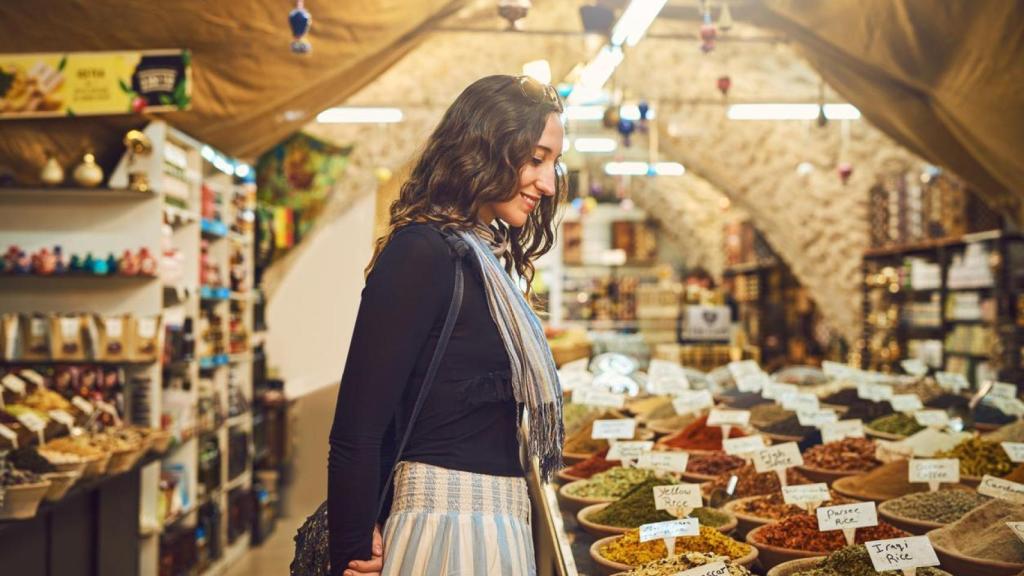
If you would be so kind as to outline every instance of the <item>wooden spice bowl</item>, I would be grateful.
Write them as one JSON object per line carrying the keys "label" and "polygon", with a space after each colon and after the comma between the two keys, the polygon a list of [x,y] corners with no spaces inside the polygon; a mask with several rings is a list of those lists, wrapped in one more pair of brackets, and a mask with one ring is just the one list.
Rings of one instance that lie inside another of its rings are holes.
{"label": "wooden spice bowl", "polygon": [[727,502],[722,508],[723,511],[729,513],[737,519],[736,537],[741,538],[745,538],[749,532],[761,526],[775,521],[774,519],[757,516],[741,512],[739,509],[743,504],[763,497],[762,495],[745,497]]}
{"label": "wooden spice bowl", "polygon": [[49,481],[50,485],[45,495],[45,500],[53,502],[62,499],[74,484],[78,481],[82,474],[76,471],[68,472],[54,472],[42,474],[43,478]]}
{"label": "wooden spice bowl", "polygon": [[984,576],[1014,576],[1024,570],[1024,563],[1009,563],[966,556],[933,542],[933,547],[943,569],[957,575]]}
{"label": "wooden spice bowl", "polygon": [[778,434],[761,431],[760,434],[766,439],[770,441],[765,443],[769,445],[789,442],[796,442],[798,443],[804,439],[804,436],[799,436]]}
{"label": "wooden spice bowl", "polygon": [[859,471],[843,471],[826,469],[803,465],[796,467],[800,473],[814,482],[822,482],[831,486],[835,481],[845,477],[861,474],[868,472],[863,470]]}
{"label": "wooden spice bowl", "polygon": [[[895,499],[892,495],[883,495],[863,491],[859,491],[854,488],[852,483],[856,476],[848,476],[835,481],[832,486],[833,490],[843,496],[858,501],[873,501],[879,504],[887,500]],[[973,491],[971,487],[964,484],[942,484],[940,489],[955,489]],[[917,492],[927,491],[927,485],[921,483],[922,489]]]}
{"label": "wooden spice bowl", "polygon": [[582,497],[573,495],[569,493],[570,487],[575,486],[587,481],[588,480],[580,480],[562,485],[558,491],[558,499],[560,504],[566,511],[575,513],[584,508],[594,504],[611,503],[618,499],[614,497],[608,498]]}
{"label": "wooden spice bowl", "polygon": [[[617,535],[602,538],[594,542],[589,549],[590,555],[596,566],[598,574],[602,576],[611,576],[623,572],[629,571],[637,566],[620,563],[610,560],[601,555],[600,550],[604,547],[622,536]],[[739,558],[733,560],[733,563],[747,567],[751,566],[758,558],[759,552],[756,547],[750,545],[750,551],[745,555]]]}
{"label": "wooden spice bowl", "polygon": [[563,458],[563,462],[567,464],[572,465],[588,459],[596,454],[597,452],[588,453],[578,452],[563,452],[562,456]]}
{"label": "wooden spice bowl", "polygon": [[112,455],[109,452],[102,455],[87,460],[87,464],[83,471],[83,478],[90,478],[100,476],[102,476],[106,471]]}
{"label": "wooden spice bowl", "polygon": [[801,558],[787,561],[779,564],[767,571],[767,576],[790,576],[801,571],[809,570],[826,557],[820,555],[815,557],[805,558]]}
{"label": "wooden spice bowl", "polygon": [[759,550],[759,554],[761,566],[765,569],[770,569],[785,562],[796,559],[819,557],[822,555],[822,551],[813,551],[793,549],[780,547],[764,543],[759,540],[759,535],[768,525],[763,525],[752,530],[745,536],[745,541]]}
{"label": "wooden spice bowl", "polygon": [[896,499],[891,499],[883,502],[877,505],[878,516],[895,527],[915,535],[923,535],[934,529],[944,526],[944,523],[916,519],[900,515],[891,510],[891,502]]}
{"label": "wooden spice bowl", "polygon": [[[602,503],[588,506],[577,512],[577,521],[585,531],[593,535],[600,537],[623,534],[632,529],[638,528],[636,526],[629,528],[601,524],[589,520],[588,517],[606,508],[611,503]],[[724,525],[713,527],[724,534],[729,534],[738,526],[738,520],[733,514],[720,510],[718,512],[728,515],[729,519]]]}
{"label": "wooden spice bowl", "polygon": [[572,475],[567,471],[572,467],[567,467],[560,470],[556,473],[556,478],[562,483],[568,483],[577,481],[582,480],[586,480],[587,478],[580,477]]}
{"label": "wooden spice bowl", "polygon": [[0,520],[16,520],[33,518],[36,514],[39,504],[47,493],[51,482],[43,479],[40,483],[24,484],[6,487],[3,501],[0,505]]}
{"label": "wooden spice bowl", "polygon": [[905,435],[890,433],[877,430],[865,425],[863,428],[866,435],[872,437],[892,441],[896,441],[903,440],[909,436]]}

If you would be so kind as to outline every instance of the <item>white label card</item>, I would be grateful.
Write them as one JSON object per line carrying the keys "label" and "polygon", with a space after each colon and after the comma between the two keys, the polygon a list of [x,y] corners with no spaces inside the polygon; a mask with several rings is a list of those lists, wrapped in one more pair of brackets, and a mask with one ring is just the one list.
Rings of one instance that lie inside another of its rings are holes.
{"label": "white label card", "polygon": [[783,383],[777,383],[773,381],[762,389],[762,397],[775,400],[780,400],[787,394],[795,394],[799,393],[799,389],[796,385]]}
{"label": "white label card", "polygon": [[73,405],[87,415],[91,415],[94,411],[93,405],[87,400],[79,396],[74,396],[71,401]]}
{"label": "white label card", "polygon": [[832,497],[826,483],[816,483],[814,484],[798,485],[782,487],[784,503],[798,506],[831,501]]}
{"label": "white label card", "polygon": [[25,412],[18,415],[17,418],[27,429],[33,432],[38,432],[44,429],[46,425],[45,421],[34,413],[30,412]]}
{"label": "white label card", "polygon": [[63,425],[70,429],[74,424],[74,418],[66,412],[62,410],[55,409],[49,411],[50,418],[62,425]]}
{"label": "white label card", "polygon": [[848,376],[852,370],[852,368],[844,364],[832,361],[822,361],[822,368],[825,375],[831,378],[835,379],[848,377]]}
{"label": "white label card", "polygon": [[61,334],[64,340],[73,340],[78,338],[81,325],[81,321],[79,317],[62,317],[59,322],[60,324]]}
{"label": "white label card", "polygon": [[0,382],[6,388],[12,392],[19,395],[24,395],[26,392],[25,382],[13,374],[7,374]]}
{"label": "white label card", "polygon": [[123,332],[123,320],[120,318],[105,318],[103,321],[107,336],[112,339],[121,339]]}
{"label": "white label card", "polygon": [[762,372],[758,372],[753,374],[745,374],[735,379],[737,388],[740,392],[749,393],[759,393],[764,388],[772,383],[770,376]]}
{"label": "white label card", "polygon": [[645,542],[658,539],[699,535],[699,521],[695,518],[686,518],[675,520],[641,525],[639,531],[639,538],[640,542]]}
{"label": "white label card", "polygon": [[901,366],[908,374],[919,377],[928,373],[928,367],[922,360],[915,358],[912,359],[906,359],[901,361]]}
{"label": "white label card", "polygon": [[656,472],[679,473],[685,472],[688,462],[689,454],[685,452],[664,452],[646,451],[639,455],[637,466],[639,468],[652,470]]}
{"label": "white label card", "polygon": [[861,383],[857,386],[859,398],[879,402],[891,399],[894,394],[891,386],[879,384]]}
{"label": "white label card", "polygon": [[1023,543],[1024,541],[1024,522],[1006,522],[1006,524]]}
{"label": "white label card", "polygon": [[653,486],[653,493],[656,510],[664,510],[676,516],[683,516],[682,511],[691,511],[702,506],[703,503],[700,484],[684,484],[661,486]]}
{"label": "white label card", "polygon": [[820,428],[827,424],[839,422],[838,414],[835,411],[826,409],[809,412],[797,411],[798,420],[801,426]]}
{"label": "white label card", "polygon": [[939,483],[958,483],[960,480],[959,459],[918,459],[909,459],[909,483],[928,483],[932,491],[937,491]]}
{"label": "white label card", "polygon": [[1024,503],[1024,484],[1018,483],[988,475],[984,475],[981,482],[977,488],[977,492],[982,495],[1009,501],[1018,504]]}
{"label": "white label card", "polygon": [[921,410],[914,413],[914,418],[921,426],[932,427],[943,427],[949,424],[949,418],[947,413],[944,410],[930,409],[928,410]]}
{"label": "white label card", "polygon": [[10,441],[14,448],[18,448],[17,434],[12,430],[6,426],[0,423],[0,436],[7,438]]}
{"label": "white label card", "polygon": [[607,460],[636,461],[643,452],[650,451],[653,447],[654,441],[621,441],[612,444],[606,457]]}
{"label": "white label card", "polygon": [[796,393],[783,399],[783,406],[786,410],[811,412],[819,410],[819,401],[816,395],[812,393]]}
{"label": "white label card", "polygon": [[989,401],[992,405],[1005,414],[1012,416],[1019,416],[1024,415],[1024,404],[1019,399],[1015,398],[1005,399],[1007,398],[996,398]]}
{"label": "white label card", "polygon": [[1002,442],[1001,445],[1003,449],[1007,454],[1010,460],[1015,463],[1024,462],[1024,443],[1006,442]]}
{"label": "white label card", "polygon": [[47,324],[45,319],[33,317],[30,322],[30,333],[33,338],[39,338],[45,336],[47,329]]}
{"label": "white label card", "polygon": [[689,391],[690,387],[688,381],[684,379],[668,378],[656,378],[649,381],[649,389],[655,394],[678,396]]}
{"label": "white label card", "polygon": [[607,407],[620,409],[624,407],[625,401],[625,395],[596,389],[588,388],[578,388],[573,390],[572,401],[574,403],[598,407]]}
{"label": "white label card", "polygon": [[592,435],[592,439],[626,439],[633,438],[635,433],[636,423],[636,419],[617,419],[613,420],[595,420],[593,424]]}
{"label": "white label card", "polygon": [[142,338],[147,339],[151,339],[155,337],[158,323],[156,318],[139,318],[137,321],[136,328],[137,334]]}
{"label": "white label card", "polygon": [[741,455],[759,451],[766,447],[764,439],[761,435],[753,435],[746,437],[723,439],[722,443],[723,449],[727,454],[734,455]]}
{"label": "white label card", "polygon": [[757,362],[753,360],[746,360],[731,362],[726,366],[734,380],[738,380],[740,377],[753,374],[761,373],[762,371]]}
{"label": "white label card", "polygon": [[787,442],[785,443],[771,446],[756,452],[753,455],[753,460],[756,472],[760,473],[769,471],[782,470],[803,464],[803,459],[798,446],[796,442]]}
{"label": "white label card", "polygon": [[921,567],[939,566],[940,563],[930,541],[927,536],[912,536],[908,537],[873,541],[865,543],[874,568],[878,572],[902,570],[906,573],[908,569],[913,569]]}
{"label": "white label card", "polygon": [[962,390],[969,388],[969,384],[966,378],[963,374],[950,372],[937,372],[935,376],[940,387],[947,389],[954,393],[957,393]]}
{"label": "white label card", "polygon": [[744,410],[726,410],[712,409],[708,417],[707,426],[733,426],[742,427],[748,425],[750,418],[750,411]]}
{"label": "white label card", "polygon": [[848,437],[863,438],[864,434],[863,421],[859,419],[850,419],[824,424],[821,429],[822,443],[828,443],[838,441]]}
{"label": "white label card", "polygon": [[1011,383],[995,382],[991,390],[988,395],[989,398],[997,398],[1011,400],[1017,398],[1017,386]]}
{"label": "white label card", "polygon": [[894,411],[907,413],[914,412],[924,409],[924,407],[920,397],[915,394],[896,394],[889,400]]}
{"label": "white label card", "polygon": [[731,573],[729,568],[723,561],[717,561],[699,566],[676,573],[672,576],[729,576]]}
{"label": "white label card", "polygon": [[18,376],[22,379],[29,382],[37,387],[45,387],[45,380],[42,375],[33,370],[27,369],[19,372]]}
{"label": "white label card", "polygon": [[673,406],[677,414],[683,415],[699,411],[714,406],[714,401],[713,396],[709,390],[702,390],[698,391],[687,391],[680,394],[673,401]]}
{"label": "white label card", "polygon": [[819,531],[826,531],[875,526],[878,524],[876,506],[874,502],[863,502],[852,504],[824,507],[819,507],[816,511],[819,527]]}

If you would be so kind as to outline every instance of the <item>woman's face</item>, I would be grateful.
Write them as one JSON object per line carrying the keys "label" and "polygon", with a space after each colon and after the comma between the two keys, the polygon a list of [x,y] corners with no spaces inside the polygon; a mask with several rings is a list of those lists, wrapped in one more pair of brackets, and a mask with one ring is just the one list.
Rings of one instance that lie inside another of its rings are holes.
{"label": "woman's face", "polygon": [[480,219],[488,224],[497,217],[512,227],[522,227],[526,223],[529,216],[544,196],[551,196],[555,195],[556,165],[562,153],[564,131],[558,115],[553,113],[548,116],[542,135],[535,146],[531,157],[519,172],[518,194],[506,201],[488,203],[480,208]]}

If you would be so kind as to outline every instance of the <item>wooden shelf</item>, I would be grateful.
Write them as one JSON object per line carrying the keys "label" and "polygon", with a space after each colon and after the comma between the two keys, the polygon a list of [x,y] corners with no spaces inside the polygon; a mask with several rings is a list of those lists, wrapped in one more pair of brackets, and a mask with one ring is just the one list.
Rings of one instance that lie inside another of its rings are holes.
{"label": "wooden shelf", "polygon": [[144,284],[158,279],[158,276],[150,276],[138,275],[132,276],[116,274],[112,275],[102,275],[75,273],[73,274],[68,273],[64,274],[41,275],[33,274],[0,274],[0,284],[13,283],[27,284],[26,288],[31,288],[32,283],[44,284],[48,287],[64,285],[69,289],[96,288],[103,288],[110,284]]}
{"label": "wooden shelf", "polygon": [[93,201],[99,199],[128,200],[143,201],[156,198],[156,192],[140,192],[124,189],[98,188],[14,188],[0,187],[0,200],[52,202],[56,200],[67,201]]}

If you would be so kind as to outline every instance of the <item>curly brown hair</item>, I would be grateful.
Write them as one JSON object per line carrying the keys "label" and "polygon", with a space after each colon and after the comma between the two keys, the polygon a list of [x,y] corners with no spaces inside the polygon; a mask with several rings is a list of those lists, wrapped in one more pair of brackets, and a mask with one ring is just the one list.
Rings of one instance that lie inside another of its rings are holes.
{"label": "curly brown hair", "polygon": [[[533,100],[520,87],[520,77],[505,75],[491,75],[475,81],[460,94],[446,112],[427,142],[407,181],[402,185],[398,198],[390,206],[389,232],[377,239],[373,256],[365,271],[369,274],[383,249],[400,228],[414,222],[432,223],[443,229],[469,229],[477,225],[480,208],[490,203],[507,201],[517,196],[520,170],[531,158],[550,114],[560,112],[560,104],[543,98]],[[535,272],[533,261],[550,250],[555,240],[557,211],[566,189],[565,174],[556,169],[555,195],[543,197],[521,228],[513,228],[497,219],[494,224],[509,238],[511,248],[503,263],[507,271],[514,271],[525,280],[527,295]]]}

